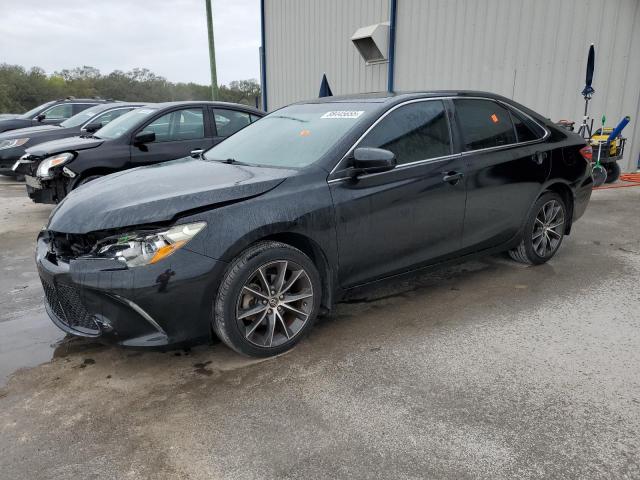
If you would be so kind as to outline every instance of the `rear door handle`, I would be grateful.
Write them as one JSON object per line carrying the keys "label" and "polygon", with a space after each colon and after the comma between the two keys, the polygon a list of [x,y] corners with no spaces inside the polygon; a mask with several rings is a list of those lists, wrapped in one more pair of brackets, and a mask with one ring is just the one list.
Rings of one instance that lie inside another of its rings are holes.
{"label": "rear door handle", "polygon": [[541,151],[534,153],[531,157],[533,161],[539,165],[543,165],[542,164],[547,157],[547,152],[539,152]]}
{"label": "rear door handle", "polygon": [[442,179],[443,181],[451,184],[454,185],[458,183],[460,179],[462,179],[464,175],[462,172],[450,171],[452,172],[446,172]]}

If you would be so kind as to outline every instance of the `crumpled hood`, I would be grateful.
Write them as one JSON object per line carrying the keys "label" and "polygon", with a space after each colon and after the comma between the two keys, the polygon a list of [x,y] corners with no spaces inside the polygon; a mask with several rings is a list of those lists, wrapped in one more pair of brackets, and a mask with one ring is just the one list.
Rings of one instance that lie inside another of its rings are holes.
{"label": "crumpled hood", "polygon": [[183,212],[256,196],[271,190],[288,177],[295,174],[296,170],[235,165],[187,157],[169,162],[134,169],[110,175],[87,184],[70,193],[52,212],[47,229],[58,232],[82,234],[95,231],[168,221]]}
{"label": "crumpled hood", "polygon": [[20,138],[28,137],[32,135],[47,131],[55,131],[64,130],[63,128],[57,125],[42,125],[40,126],[29,127],[8,131],[0,134],[0,140]]}
{"label": "crumpled hood", "polygon": [[36,157],[43,157],[52,155],[58,153],[84,150],[100,146],[106,140],[93,137],[69,137],[71,138],[66,138],[42,143],[26,149],[26,154]]}

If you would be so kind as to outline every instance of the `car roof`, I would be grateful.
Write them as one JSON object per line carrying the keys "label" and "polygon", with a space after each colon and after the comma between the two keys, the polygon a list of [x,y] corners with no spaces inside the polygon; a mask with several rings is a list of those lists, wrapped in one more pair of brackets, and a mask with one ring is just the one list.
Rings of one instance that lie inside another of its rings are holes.
{"label": "car roof", "polygon": [[[50,102],[71,102],[78,103],[76,102],[87,103],[97,103],[95,104],[104,103],[117,103],[121,101],[111,99],[95,98],[82,98],[69,97],[65,98],[59,98]],[[49,101],[45,103],[50,103]]]}
{"label": "car roof", "polygon": [[409,91],[377,92],[325,97],[296,102],[296,104],[321,103],[394,103],[401,101],[410,100],[416,98],[443,97],[469,97],[478,96],[502,100],[510,100],[491,92],[468,90],[432,90],[430,91]]}
{"label": "car roof", "polygon": [[131,107],[153,106],[153,103],[143,102],[110,102],[108,103],[98,104],[90,108],[94,108],[96,112],[100,112],[112,109]]}
{"label": "car roof", "polygon": [[245,111],[254,114],[262,116],[266,115],[265,112],[250,106],[236,103],[216,101],[176,101],[172,102],[165,102],[153,104],[154,108],[162,109],[176,106],[203,105],[207,105],[220,108],[228,108]]}
{"label": "car roof", "polygon": [[479,97],[496,100],[503,102],[522,111],[528,115],[533,117],[540,122],[544,123],[548,126],[552,123],[549,119],[525,106],[513,100],[498,94],[486,91],[472,90],[434,90],[430,91],[410,91],[378,92],[318,98],[294,103],[293,105],[332,103],[366,103],[379,105],[377,111],[382,111],[395,105],[412,99],[446,97],[455,97],[462,98]]}

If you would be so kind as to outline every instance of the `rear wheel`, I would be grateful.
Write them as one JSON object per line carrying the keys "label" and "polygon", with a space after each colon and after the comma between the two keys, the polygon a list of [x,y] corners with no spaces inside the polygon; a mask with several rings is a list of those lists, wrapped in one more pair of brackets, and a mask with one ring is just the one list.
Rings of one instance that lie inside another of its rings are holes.
{"label": "rear wheel", "polygon": [[214,309],[213,329],[223,342],[236,351],[245,355],[265,357],[281,353],[293,347],[311,327],[317,317],[321,296],[321,284],[319,274],[313,262],[300,250],[279,242],[268,241],[259,243],[242,252],[230,265],[225,274],[216,299]]}
{"label": "rear wheel", "polygon": [[619,179],[621,171],[620,167],[617,162],[612,162],[604,165],[607,173],[605,183],[610,184],[608,183],[613,183]]}
{"label": "rear wheel", "polygon": [[546,192],[535,203],[525,226],[521,243],[515,248],[509,251],[510,256],[518,262],[530,264],[543,264],[553,257],[562,243],[567,219],[567,209],[564,201],[559,194],[552,192]]}

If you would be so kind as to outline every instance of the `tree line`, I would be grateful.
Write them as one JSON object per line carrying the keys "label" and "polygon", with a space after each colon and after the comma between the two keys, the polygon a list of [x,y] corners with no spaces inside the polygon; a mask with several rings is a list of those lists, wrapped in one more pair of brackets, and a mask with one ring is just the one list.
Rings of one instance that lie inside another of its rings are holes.
{"label": "tree line", "polygon": [[[2,63],[0,67],[0,113],[21,113],[50,100],[72,96],[78,98],[88,98],[97,97],[128,101],[154,102],[196,100],[211,100],[211,86],[192,83],[174,83],[143,68],[136,68],[127,72],[117,70],[105,75],[94,67],[86,66],[58,71],[50,75],[38,67],[27,69],[21,66]],[[255,106],[256,98],[260,99],[260,86],[255,79],[232,81],[219,87],[219,100]]]}

